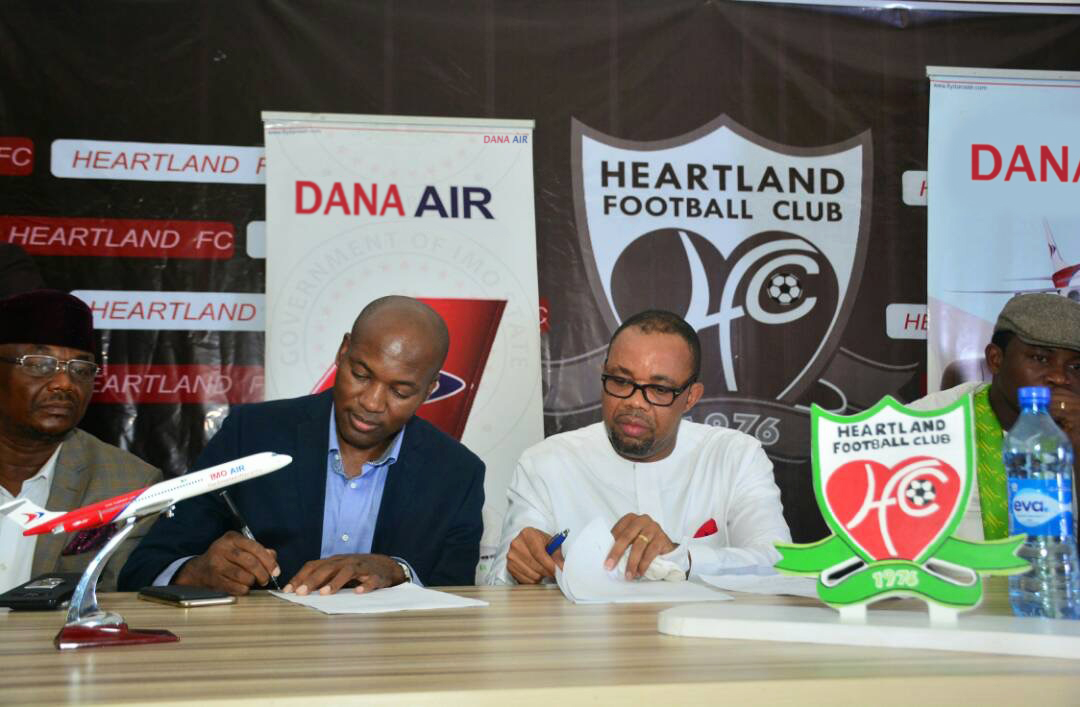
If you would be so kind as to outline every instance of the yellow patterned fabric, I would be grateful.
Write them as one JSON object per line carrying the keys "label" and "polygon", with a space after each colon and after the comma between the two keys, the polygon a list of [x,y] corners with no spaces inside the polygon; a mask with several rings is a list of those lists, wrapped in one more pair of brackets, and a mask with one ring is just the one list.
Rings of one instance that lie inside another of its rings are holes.
{"label": "yellow patterned fabric", "polygon": [[1008,537],[1008,510],[1006,474],[1003,461],[1003,430],[991,407],[989,400],[990,386],[986,385],[973,393],[976,445],[977,477],[984,534],[986,540],[994,540]]}

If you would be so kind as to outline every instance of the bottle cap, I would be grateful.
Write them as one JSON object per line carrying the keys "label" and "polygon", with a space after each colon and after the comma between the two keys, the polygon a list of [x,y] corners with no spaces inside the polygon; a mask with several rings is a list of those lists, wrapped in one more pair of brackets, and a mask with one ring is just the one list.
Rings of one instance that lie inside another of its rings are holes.
{"label": "bottle cap", "polygon": [[1051,395],[1049,388],[1044,386],[1032,386],[1028,387],[1021,387],[1017,390],[1019,403],[1022,407],[1034,403],[1039,403],[1045,405],[1049,403]]}

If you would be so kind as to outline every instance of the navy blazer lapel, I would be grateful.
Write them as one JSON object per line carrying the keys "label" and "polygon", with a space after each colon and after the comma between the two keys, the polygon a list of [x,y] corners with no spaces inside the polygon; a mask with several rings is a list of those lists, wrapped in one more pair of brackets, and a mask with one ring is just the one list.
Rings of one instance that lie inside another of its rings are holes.
{"label": "navy blazer lapel", "polygon": [[401,522],[409,522],[404,512],[413,505],[421,491],[418,487],[422,469],[418,461],[424,459],[423,448],[426,442],[423,428],[413,423],[415,416],[405,426],[404,437],[397,460],[389,469],[377,517],[372,543],[373,552],[377,552],[389,538],[400,538]]}
{"label": "navy blazer lapel", "polygon": [[305,548],[304,557],[318,558],[321,552],[322,534],[326,486],[325,473],[329,448],[328,442],[332,395],[328,392],[313,398],[305,416],[297,426],[294,448],[293,477],[301,537]]}

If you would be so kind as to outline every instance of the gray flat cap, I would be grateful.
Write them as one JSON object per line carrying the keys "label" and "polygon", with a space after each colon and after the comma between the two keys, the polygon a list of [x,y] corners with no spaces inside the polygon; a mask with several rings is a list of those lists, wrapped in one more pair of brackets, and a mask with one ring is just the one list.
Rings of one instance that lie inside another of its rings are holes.
{"label": "gray flat cap", "polygon": [[999,331],[1011,331],[1023,341],[1031,345],[1080,351],[1080,303],[1058,294],[1042,293],[1018,295],[1009,300],[1000,313],[994,328],[995,333]]}

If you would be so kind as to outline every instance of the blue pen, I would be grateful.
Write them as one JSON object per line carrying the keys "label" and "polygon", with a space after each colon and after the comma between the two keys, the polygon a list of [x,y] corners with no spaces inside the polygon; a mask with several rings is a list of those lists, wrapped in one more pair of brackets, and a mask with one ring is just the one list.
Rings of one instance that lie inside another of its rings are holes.
{"label": "blue pen", "polygon": [[548,555],[552,555],[560,548],[568,535],[569,531],[570,530],[566,529],[565,530],[553,537],[546,547],[545,549]]}

